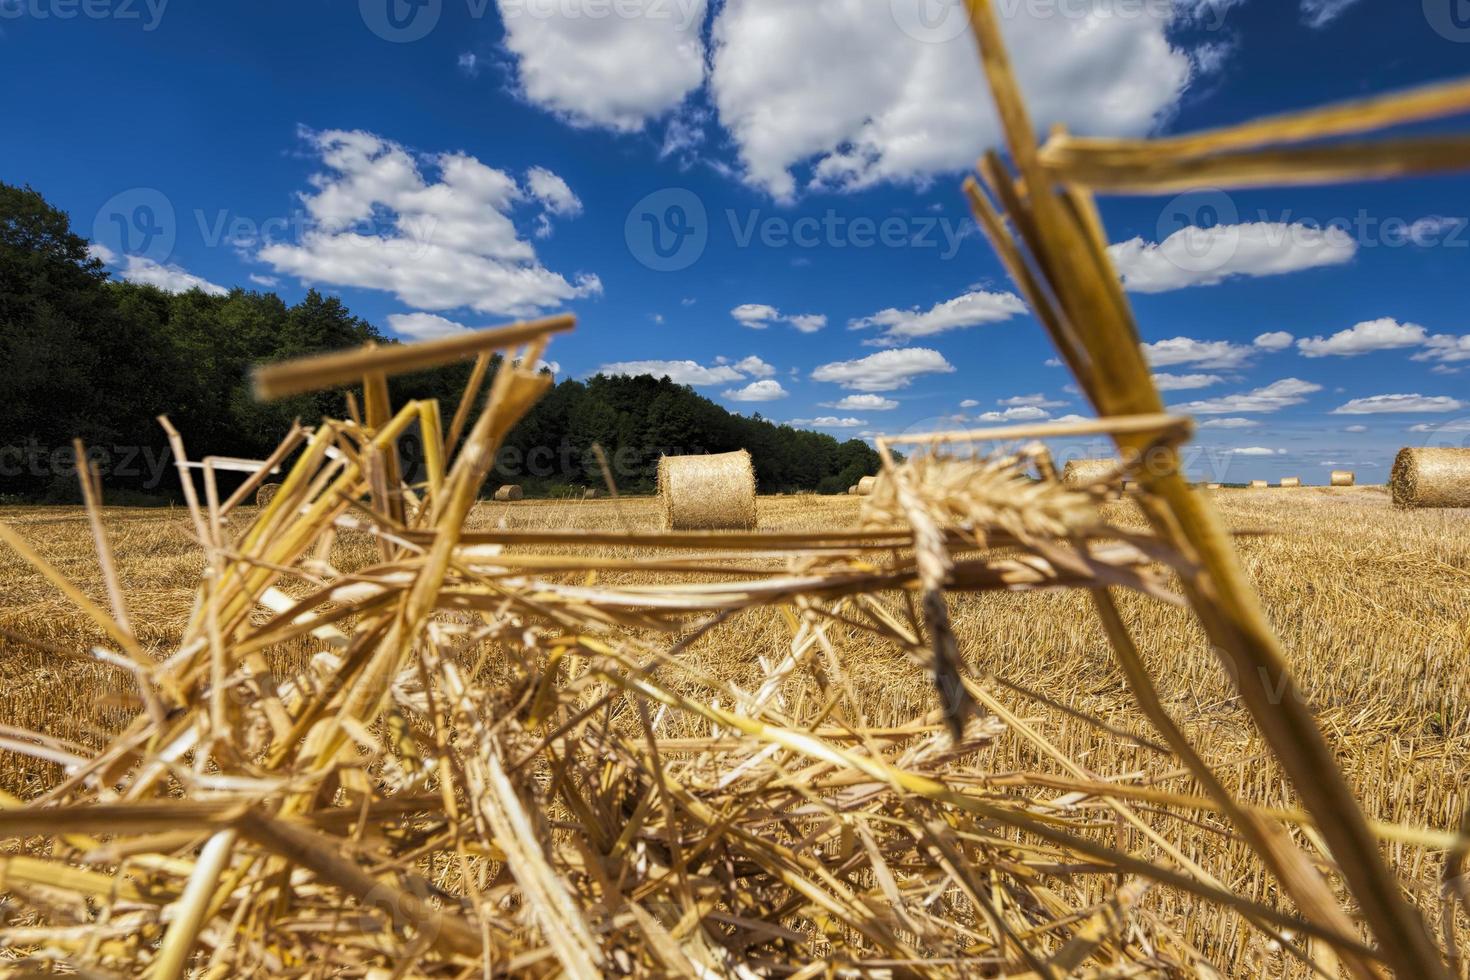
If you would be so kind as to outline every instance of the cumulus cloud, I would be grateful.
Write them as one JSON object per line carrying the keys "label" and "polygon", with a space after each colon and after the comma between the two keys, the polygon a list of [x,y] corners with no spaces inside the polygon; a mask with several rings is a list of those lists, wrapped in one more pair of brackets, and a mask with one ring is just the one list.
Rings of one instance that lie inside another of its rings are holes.
{"label": "cumulus cloud", "polygon": [[952,374],[957,370],[937,351],[926,348],[907,348],[882,351],[859,359],[829,363],[818,367],[811,374],[812,380],[836,383],[849,390],[864,392],[881,392],[909,388],[916,378],[929,374]]}
{"label": "cumulus cloud", "polygon": [[1256,427],[1260,425],[1258,421],[1237,417],[1211,419],[1200,423],[1200,428],[1240,429]]}
{"label": "cumulus cloud", "polygon": [[1272,413],[1305,402],[1306,396],[1323,390],[1321,385],[1294,378],[1287,378],[1248,392],[1173,406],[1173,410],[1196,415],[1224,415]]}
{"label": "cumulus cloud", "polygon": [[[302,137],[326,170],[311,177],[313,190],[300,196],[312,223],[296,241],[267,244],[257,256],[276,271],[309,282],[389,291],[410,306],[433,311],[467,308],[486,314],[527,315],[602,291],[596,275],[581,275],[572,281],[543,267],[530,243],[520,235],[512,215],[516,208],[529,200],[542,202],[541,218],[547,217],[546,200],[522,188],[511,176],[462,153],[418,157],[399,144],[363,131],[302,132]],[[541,177],[542,191],[549,194],[547,178]],[[426,169],[438,179],[426,178]]]}
{"label": "cumulus cloud", "polygon": [[1254,456],[1261,456],[1284,455],[1287,451],[1283,449],[1274,449],[1263,447],[1245,447],[1231,449],[1226,452],[1231,455]]}
{"label": "cumulus cloud", "polygon": [[731,312],[732,317],[742,325],[752,329],[765,329],[773,323],[784,322],[803,333],[815,333],[827,325],[827,316],[819,314],[804,314],[786,315],[772,305],[749,303],[735,307]]}
{"label": "cumulus cloud", "polygon": [[736,369],[758,378],[770,377],[775,374],[777,369],[757,356],[751,355],[733,364]]}
{"label": "cumulus cloud", "polygon": [[[711,97],[738,149],[742,177],[779,198],[792,197],[800,185],[796,170],[811,167],[806,183],[850,189],[885,181],[908,182],[968,167],[984,149],[999,142],[1000,132],[990,100],[972,97],[985,87],[961,4],[948,4],[937,26],[924,0],[874,4],[864,0],[730,0],[721,7],[712,31]],[[1152,4],[1135,17],[1117,17],[1101,7],[1065,17],[1020,4],[1005,16],[1007,40],[1034,118],[1064,122],[1076,133],[1143,135],[1170,113],[1192,77],[1191,56],[1168,40],[1178,15]]]}
{"label": "cumulus cloud", "polygon": [[843,428],[857,428],[867,424],[866,420],[850,417],[842,417],[824,416],[810,419],[791,419],[787,424],[798,427],[836,429]]}
{"label": "cumulus cloud", "polygon": [[823,407],[852,411],[889,411],[899,407],[899,401],[874,394],[848,395],[838,401],[821,403]]}
{"label": "cumulus cloud", "polygon": [[1425,396],[1416,394],[1390,394],[1354,399],[1334,410],[1332,414],[1439,413],[1455,411],[1466,408],[1467,402],[1446,396]]}
{"label": "cumulus cloud", "polygon": [[228,295],[228,289],[189,272],[175,264],[164,264],[147,257],[135,255],[119,256],[105,245],[93,243],[88,249],[89,256],[113,267],[121,278],[130,282],[154,286],[170,293],[182,293],[197,289],[209,295],[220,296]]}
{"label": "cumulus cloud", "polygon": [[768,379],[753,382],[739,389],[727,390],[723,393],[725,397],[733,401],[746,402],[764,402],[777,400],[788,397],[789,393],[783,388],[779,381]]}
{"label": "cumulus cloud", "polygon": [[976,417],[978,421],[988,422],[1031,421],[1041,420],[1050,418],[1050,412],[1035,406],[1018,406],[1009,408],[999,412],[993,411],[983,413]]}
{"label": "cumulus cloud", "polygon": [[1196,286],[1215,285],[1232,278],[1273,276],[1349,262],[1357,252],[1357,244],[1348,233],[1338,228],[1321,229],[1299,224],[1257,222],[1237,225],[1217,225],[1207,229],[1192,226],[1178,230],[1160,243],[1147,242],[1141,237],[1110,246],[1108,251],[1129,292],[1160,293]]}
{"label": "cumulus cloud", "polygon": [[1002,322],[1025,312],[1026,307],[1017,295],[1007,292],[972,291],[963,295],[937,304],[925,311],[917,307],[906,310],[888,308],[870,316],[851,320],[848,325],[851,330],[882,328],[882,336],[866,343],[879,346],[893,346],[911,340],[978,325]]}
{"label": "cumulus cloud", "polygon": [[1371,352],[1420,346],[1428,340],[1428,332],[1424,327],[1413,323],[1401,323],[1391,317],[1361,322],[1350,328],[1338,332],[1327,338],[1320,336],[1299,340],[1296,345],[1304,356],[1313,358],[1332,356],[1352,357]]}
{"label": "cumulus cloud", "polygon": [[1443,364],[1470,361],[1470,335],[1458,337],[1450,335],[1434,335],[1425,341],[1426,351],[1413,356],[1414,360],[1422,361],[1431,360],[1439,361]]}
{"label": "cumulus cloud", "polygon": [[1364,433],[1369,431],[1369,427],[1361,424],[1355,424],[1344,427],[1344,431],[1350,433]]}
{"label": "cumulus cloud", "polygon": [[747,380],[742,373],[729,365],[704,366],[693,360],[643,360],[602,364],[598,373],[609,375],[625,375],[634,376],[646,374],[656,377],[668,377],[676,383],[697,386],[706,386]]}
{"label": "cumulus cloud", "polygon": [[469,330],[468,326],[437,315],[419,312],[408,314],[394,314],[387,317],[390,328],[399,335],[418,340],[442,337]]}
{"label": "cumulus cloud", "polygon": [[1153,376],[1156,385],[1161,392],[1198,389],[1221,383],[1224,379],[1220,375],[1203,373],[1182,375],[1166,373],[1158,373]]}
{"label": "cumulus cloud", "polygon": [[1049,408],[1063,407],[1069,403],[1063,401],[1053,400],[1042,394],[1037,394],[1017,396],[997,400],[998,405],[1010,407],[1026,407]]}
{"label": "cumulus cloud", "polygon": [[649,119],[669,113],[704,82],[705,50],[701,34],[707,0],[621,0],[615,7],[603,6],[604,16],[595,16],[591,6],[549,3],[538,0],[497,0],[505,30],[504,44],[513,57],[519,88],[525,99],[575,125],[629,132],[641,130]]}
{"label": "cumulus cloud", "polygon": [[1256,352],[1255,348],[1223,341],[1205,341],[1182,337],[1143,344],[1143,351],[1150,364],[1155,367],[1164,367],[1188,365],[1209,369],[1226,370],[1238,368],[1246,364]]}
{"label": "cumulus cloud", "polygon": [[1289,348],[1295,339],[1291,333],[1284,331],[1262,333],[1254,340],[1253,345],[1258,348],[1269,351],[1277,351]]}

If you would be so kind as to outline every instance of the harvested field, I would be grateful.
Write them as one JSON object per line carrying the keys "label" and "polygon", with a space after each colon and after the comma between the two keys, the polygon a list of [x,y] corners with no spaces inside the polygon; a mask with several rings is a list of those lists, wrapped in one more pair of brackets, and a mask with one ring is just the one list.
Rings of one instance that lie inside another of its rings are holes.
{"label": "harvested field", "polygon": [[[1240,539],[1237,546],[1301,684],[1370,818],[1415,827],[1452,830],[1468,804],[1462,770],[1470,742],[1470,669],[1464,659],[1470,626],[1470,511],[1395,512],[1382,488],[1292,493],[1220,492],[1214,498],[1234,529],[1274,533]],[[963,654],[996,698],[1061,753],[1098,773],[1138,772],[1137,784],[1172,792],[1198,792],[1191,782],[1150,753],[1056,707],[1079,711],[1146,739],[1159,738],[1140,718],[1082,591],[953,596],[951,611]],[[1265,807],[1291,807],[1295,803],[1189,613],[1127,592],[1118,598],[1166,704],[1239,801]],[[135,706],[113,670],[38,653],[0,637],[0,669],[6,691],[0,721],[98,749],[135,715]],[[186,511],[109,509],[104,513],[139,638],[149,646],[175,643],[189,607],[202,561]],[[1155,888],[1141,898],[1141,908],[1182,930],[1182,937],[1230,976],[1302,975],[1299,967],[1234,919],[1178,893]],[[935,692],[924,673],[886,644],[842,637],[852,685],[871,726],[904,725],[929,712]],[[14,554],[0,548],[0,627],[74,651],[104,639]],[[662,522],[656,499],[635,499],[476,505],[469,528],[579,528],[596,531],[656,531]],[[765,674],[761,665],[784,657],[791,638],[777,611],[753,610],[723,643],[695,643],[682,655],[691,668],[754,689]],[[7,508],[0,515],[94,597],[103,592],[85,514],[77,508]],[[1259,878],[1241,878],[1252,866],[1244,849],[1154,813],[1149,821],[1209,870],[1251,900],[1280,900]],[[760,524],[768,533],[855,525],[862,500],[795,496],[759,500]],[[1438,922],[1441,851],[1398,841],[1386,851],[1428,919]],[[1068,770],[1010,727],[978,761],[986,771],[1068,779]],[[6,792],[26,798],[53,782],[56,768],[7,754],[0,779]],[[338,540],[331,560],[345,570],[375,562],[377,551],[365,536]],[[317,646],[296,642],[275,655],[298,668]],[[1050,704],[1019,694],[1017,686],[1045,692]],[[1115,887],[1110,877],[1096,881],[1098,901]],[[1456,921],[1462,944],[1470,938],[1463,916]],[[1129,521],[1133,504],[1109,505]],[[593,548],[597,554],[627,554],[631,549]]]}

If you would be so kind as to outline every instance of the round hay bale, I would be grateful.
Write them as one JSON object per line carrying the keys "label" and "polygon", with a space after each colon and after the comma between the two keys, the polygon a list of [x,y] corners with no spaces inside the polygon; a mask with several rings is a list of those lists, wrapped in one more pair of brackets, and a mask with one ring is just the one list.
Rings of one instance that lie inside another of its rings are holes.
{"label": "round hay bale", "polygon": [[750,530],[756,527],[756,481],[750,454],[742,450],[728,454],[677,457],[667,456],[660,460],[658,472],[659,496],[662,504],[665,527],[677,530]]}
{"label": "round hay bale", "polygon": [[279,493],[281,487],[281,483],[269,483],[261,485],[257,490],[255,500],[257,506],[263,508],[268,506],[276,497]]}
{"label": "round hay bale", "polygon": [[878,478],[875,476],[865,476],[859,482],[856,487],[856,493],[860,496],[867,496],[871,495],[876,487]]}
{"label": "round hay bale", "polygon": [[1081,459],[1069,461],[1064,468],[1062,479],[1064,485],[1075,488],[1087,487],[1116,478],[1120,466],[1116,459]]}
{"label": "round hay bale", "polygon": [[1330,485],[1334,487],[1354,487],[1356,480],[1355,473],[1351,471],[1341,470],[1332,470],[1330,478]]}
{"label": "round hay bale", "polygon": [[1269,488],[1269,484],[1268,481],[1262,480],[1253,480],[1250,484],[1251,489],[1262,489]]}
{"label": "round hay bale", "polygon": [[847,492],[848,495],[853,496],[858,495],[858,487],[855,483],[855,485],[850,486]]}
{"label": "round hay bale", "polygon": [[599,498],[599,491],[595,489],[588,489],[584,491],[583,498],[585,500],[594,500]]}
{"label": "round hay bale", "polygon": [[1222,484],[1218,483],[1207,483],[1207,489],[1212,491],[1224,489],[1223,488]]}
{"label": "round hay bale", "polygon": [[1283,488],[1300,488],[1302,484],[1300,477],[1291,477],[1289,478],[1283,478],[1280,485]]}
{"label": "round hay bale", "polygon": [[1470,448],[1410,448],[1400,450],[1392,469],[1390,487],[1395,506],[1406,508],[1470,508]]}
{"label": "round hay bale", "polygon": [[521,501],[524,497],[523,488],[519,485],[505,485],[498,488],[494,495],[495,500],[500,502]]}

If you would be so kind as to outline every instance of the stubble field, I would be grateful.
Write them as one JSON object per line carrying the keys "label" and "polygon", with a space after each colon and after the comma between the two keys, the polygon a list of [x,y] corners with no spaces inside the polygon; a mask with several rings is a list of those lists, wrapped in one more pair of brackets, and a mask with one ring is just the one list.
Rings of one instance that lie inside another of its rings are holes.
{"label": "stubble field", "polygon": [[[1395,511],[1383,490],[1366,488],[1220,492],[1213,497],[1241,537],[1237,547],[1289,654],[1292,667],[1371,819],[1447,831],[1459,825],[1467,803],[1470,713],[1470,511]],[[1014,715],[986,762],[998,779],[1015,772],[1076,779],[1077,773],[1134,774],[1137,782],[1169,792],[1195,790],[1169,760],[1138,743],[1159,738],[1138,715],[1084,593],[954,595],[953,621],[968,662]],[[103,638],[15,554],[0,548],[0,723],[96,748],[134,716],[137,705],[114,671],[85,661],[85,651]],[[1168,707],[1239,800],[1265,807],[1289,808],[1295,803],[1189,612],[1129,594],[1120,601]],[[186,511],[110,509],[105,513],[136,634],[148,646],[166,651],[188,613],[202,563]],[[933,709],[934,691],[922,672],[898,653],[858,635],[849,660],[864,665],[851,675],[871,725],[903,725]],[[1275,975],[1289,970],[1279,954],[1225,913],[1189,906],[1185,897],[1158,892],[1149,901],[1231,976]],[[660,518],[655,500],[482,503],[471,518],[474,526],[652,530]],[[63,508],[6,508],[0,516],[89,594],[105,602],[85,512]],[[694,644],[686,655],[706,672],[748,683],[787,650],[790,634],[775,612],[748,612],[742,629],[721,632],[722,645]],[[1157,819],[1186,854],[1240,894],[1273,901],[1272,886],[1255,875],[1243,847],[1214,823],[1191,831],[1159,813]],[[770,530],[828,529],[857,523],[857,499],[797,496],[761,499],[760,526]],[[1431,922],[1439,924],[1442,852],[1390,839],[1384,846]],[[24,799],[50,784],[58,771],[32,759],[0,753],[0,789]],[[375,560],[367,541],[343,538],[333,563],[347,569]],[[305,644],[275,654],[297,664],[315,651]],[[1454,926],[1462,944],[1468,935],[1463,919]]]}

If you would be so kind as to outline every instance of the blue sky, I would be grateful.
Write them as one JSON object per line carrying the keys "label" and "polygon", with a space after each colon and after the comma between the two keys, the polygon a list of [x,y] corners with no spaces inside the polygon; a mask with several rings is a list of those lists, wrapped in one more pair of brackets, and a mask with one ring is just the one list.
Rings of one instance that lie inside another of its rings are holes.
{"label": "blue sky", "polygon": [[[416,337],[565,309],[579,314],[580,328],[549,353],[563,376],[581,377],[603,368],[668,372],[732,409],[850,436],[1089,413],[965,211],[956,189],[967,162],[997,139],[989,102],[952,0],[312,0],[308,2],[205,3],[198,0],[0,0],[0,82],[8,96],[0,131],[0,181],[32,185],[70,213],[117,275],[179,288],[270,288],[293,300],[315,285],[385,329]],[[1297,474],[1316,484],[1336,465],[1378,482],[1399,445],[1470,443],[1470,330],[1464,298],[1470,259],[1470,178],[1442,177],[1335,187],[1103,199],[1103,214],[1167,398],[1204,422],[1191,468],[1199,476],[1233,481]],[[1039,126],[1061,120],[1077,132],[1136,135],[1183,132],[1470,73],[1470,19],[1442,0],[996,0]]]}

